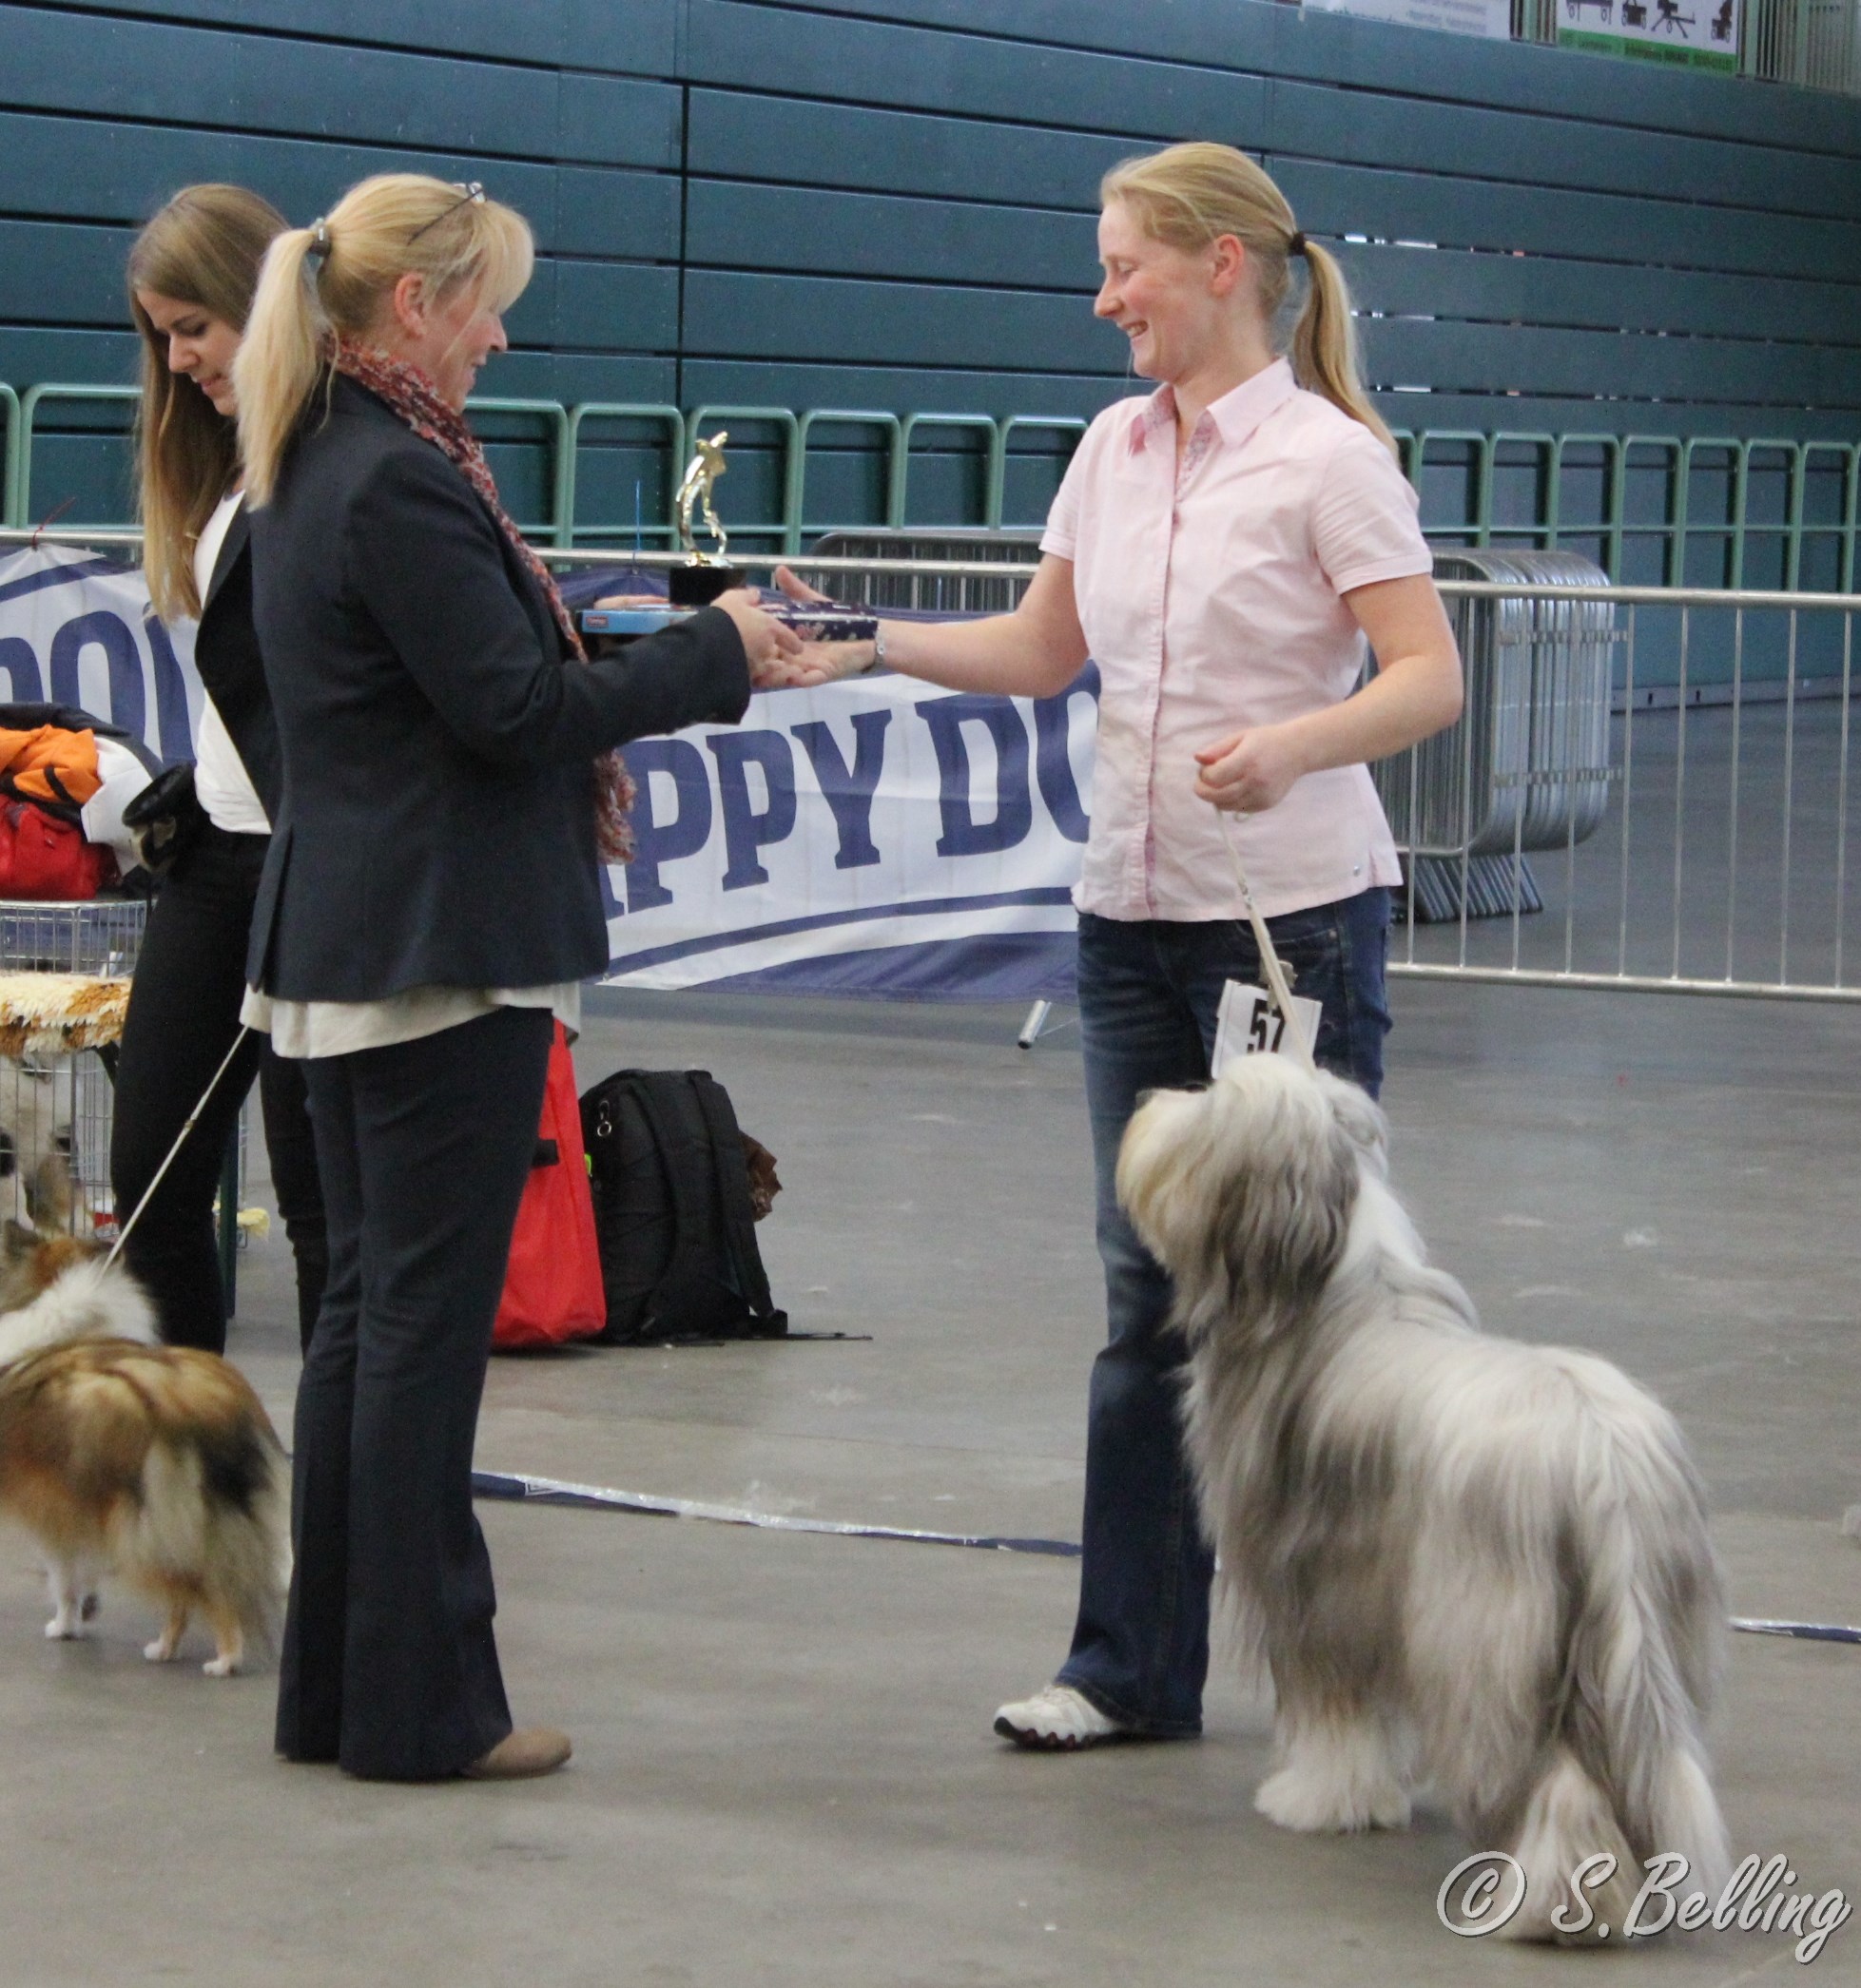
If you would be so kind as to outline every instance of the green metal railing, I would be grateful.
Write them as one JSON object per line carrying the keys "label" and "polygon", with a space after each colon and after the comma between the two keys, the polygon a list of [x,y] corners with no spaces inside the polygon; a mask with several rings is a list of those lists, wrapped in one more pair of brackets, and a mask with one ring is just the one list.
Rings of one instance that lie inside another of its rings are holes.
{"label": "green metal railing", "polygon": [[1011,437],[1017,429],[1074,435],[1075,442],[1086,433],[1089,423],[1080,417],[1046,417],[1036,415],[1013,415],[999,425],[991,447],[986,522],[992,528],[999,528],[1003,523],[1007,460]]}
{"label": "green metal railing", "polygon": [[0,414],[5,415],[4,484],[0,488],[0,523],[10,524],[14,518],[17,488],[25,458],[20,403],[16,392],[9,385],[0,382]]}
{"label": "green metal railing", "polygon": [[[140,397],[140,389],[130,386],[74,383],[43,383],[29,387],[9,410],[5,521],[10,527],[24,528],[31,522],[31,476],[34,430],[39,410],[46,402],[106,403],[135,403]],[[12,401],[12,391],[7,388],[7,398]]]}
{"label": "green metal railing", "polygon": [[805,478],[807,443],[812,429],[818,425],[876,429],[885,437],[887,452],[888,518],[893,467],[900,462],[904,432],[899,416],[885,411],[824,409],[806,412],[800,418],[785,481],[784,550],[793,555],[800,552],[809,529],[805,520]]}
{"label": "green metal railing", "polygon": [[[587,402],[570,410],[554,466],[553,544],[567,550],[575,544],[580,440],[583,425],[590,420],[627,420],[646,423],[665,429],[669,436],[668,451],[675,465],[685,458],[685,416],[677,407],[659,403]],[[649,526],[638,517],[630,523],[583,527],[586,535],[609,535],[634,530],[644,537],[671,539],[673,527],[669,517]]]}
{"label": "green metal railing", "polygon": [[[561,404],[550,399],[496,396],[474,396],[467,404],[472,411],[484,414],[534,417],[544,425],[552,454],[552,473],[548,483],[559,504],[561,465],[569,455],[570,414]],[[528,535],[539,536],[557,528],[561,512],[546,523],[522,523],[519,528]]]}
{"label": "green metal railing", "polygon": [[[1423,492],[1425,531],[1433,541],[1486,546],[1591,547],[1613,581],[1627,579],[1629,558],[1652,544],[1663,584],[1685,585],[1698,546],[1716,546],[1719,585],[1744,586],[1751,556],[1761,548],[1782,587],[1855,589],[1861,528],[1861,443],[1458,429],[1397,432],[1405,471]],[[1039,522],[1007,519],[1009,472],[1018,437],[1076,441],[1088,425],[1081,417],[927,411],[899,415],[884,410],[710,404],[687,413],[668,403],[591,401],[571,409],[552,400],[489,396],[470,402],[472,412],[539,422],[551,516],[524,528],[560,549],[621,542],[668,547],[676,535],[670,501],[696,436],[734,425],[743,455],[774,451],[772,515],[728,517],[731,531],[795,555],[821,531],[874,524],[873,516],[810,517],[808,480],[824,431],[854,432],[878,473],[884,525],[897,530],[911,523],[911,474],[932,443],[965,453],[980,471],[979,500],[972,495],[964,528]],[[33,453],[46,405],[133,403],[134,387],[46,382],[20,395],[0,382],[6,446],[4,524],[21,530],[33,523]],[[634,517],[584,515],[588,450],[607,446],[648,450],[666,466]],[[740,484],[720,493],[733,509],[743,506]],[[631,426],[634,435],[602,441],[598,433]],[[1056,449],[1041,453],[1057,470],[1064,456]]]}
{"label": "green metal railing", "polygon": [[907,491],[913,435],[921,429],[939,429],[948,432],[979,434],[988,436],[987,447],[992,454],[998,432],[994,416],[975,414],[928,412],[911,414],[904,418],[889,468],[886,525],[893,529],[903,527],[907,518]]}
{"label": "green metal railing", "polygon": [[[1663,585],[1686,584],[1689,548],[1700,540],[1720,542],[1724,587],[1735,589],[1745,585],[1747,555],[1754,541],[1779,541],[1784,589],[1800,588],[1806,545],[1832,542],[1835,575],[1822,584],[1843,593],[1854,590],[1861,492],[1861,445],[1830,441],[1536,432],[1397,431],[1405,472],[1420,489],[1431,468],[1460,475],[1468,500],[1457,518],[1424,517],[1427,536],[1482,546],[1514,542],[1552,550],[1574,540],[1601,543],[1603,566],[1613,580],[1621,580],[1627,540],[1659,540]],[[1599,514],[1574,519],[1563,511],[1565,476],[1573,452],[1599,455],[1582,473],[1602,488]],[[1539,496],[1530,517],[1498,515],[1496,492],[1502,469],[1535,468]],[[1658,514],[1636,514],[1629,498],[1630,474],[1654,477],[1666,493]],[[1754,516],[1751,492],[1760,475],[1779,481],[1783,500],[1779,516]],[[1810,478],[1818,473],[1837,480],[1833,516],[1810,517]],[[1720,513],[1701,518],[1693,505],[1696,484],[1704,478],[1718,481],[1726,498]]]}

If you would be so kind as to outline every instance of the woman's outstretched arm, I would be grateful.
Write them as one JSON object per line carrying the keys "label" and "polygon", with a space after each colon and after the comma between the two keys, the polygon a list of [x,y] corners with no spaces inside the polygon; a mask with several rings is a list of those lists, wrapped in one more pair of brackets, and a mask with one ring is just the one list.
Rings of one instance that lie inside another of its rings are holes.
{"label": "woman's outstretched arm", "polygon": [[[1075,603],[1072,562],[1044,554],[1021,602],[1010,613],[964,622],[881,621],[887,667],[952,690],[1032,697],[1053,696],[1067,688],[1088,658]],[[776,571],[776,584],[794,600],[819,602],[829,598],[803,583],[785,567]],[[873,644],[833,645],[843,652],[843,674],[855,674],[872,662]]]}

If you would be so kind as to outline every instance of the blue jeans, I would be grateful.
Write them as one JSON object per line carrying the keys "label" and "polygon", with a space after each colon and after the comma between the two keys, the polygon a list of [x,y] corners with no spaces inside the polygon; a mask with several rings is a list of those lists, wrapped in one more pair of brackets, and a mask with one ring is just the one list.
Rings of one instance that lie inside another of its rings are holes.
{"label": "blue jeans", "polygon": [[[1251,931],[1245,922],[1116,921],[1081,914],[1078,978],[1086,1084],[1095,1159],[1098,1245],[1106,1275],[1109,1341],[1095,1362],[1090,1390],[1080,1601],[1072,1651],[1057,1676],[1108,1715],[1144,1734],[1174,1738],[1199,1733],[1208,1648],[1212,1555],[1201,1535],[1178,1423],[1180,1342],[1165,1330],[1173,1296],[1168,1275],[1137,1240],[1115,1199],[1114,1173],[1124,1128],[1145,1092],[1206,1082],[1224,981],[1265,985]],[[1382,1079],[1389,901],[1386,890],[1374,888],[1349,899],[1272,918],[1269,926],[1295,993],[1323,1004],[1316,1060],[1376,1095]]]}

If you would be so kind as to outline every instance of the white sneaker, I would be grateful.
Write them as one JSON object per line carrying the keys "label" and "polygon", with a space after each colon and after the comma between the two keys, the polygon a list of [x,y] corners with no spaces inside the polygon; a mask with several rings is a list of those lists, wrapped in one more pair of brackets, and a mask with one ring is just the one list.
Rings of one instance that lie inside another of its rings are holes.
{"label": "white sneaker", "polygon": [[1008,1703],[998,1708],[994,1723],[995,1732],[1025,1748],[1046,1750],[1076,1750],[1127,1736],[1129,1728],[1100,1711],[1076,1689],[1056,1682],[1024,1700]]}

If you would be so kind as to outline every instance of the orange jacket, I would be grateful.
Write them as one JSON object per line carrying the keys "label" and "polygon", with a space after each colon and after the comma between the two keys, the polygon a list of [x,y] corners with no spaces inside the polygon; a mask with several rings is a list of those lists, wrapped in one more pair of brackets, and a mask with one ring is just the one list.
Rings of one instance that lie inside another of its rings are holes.
{"label": "orange jacket", "polygon": [[0,729],[0,784],[19,796],[54,803],[63,802],[80,806],[95,795],[101,785],[94,735],[90,730],[68,730],[48,724],[29,730]]}

